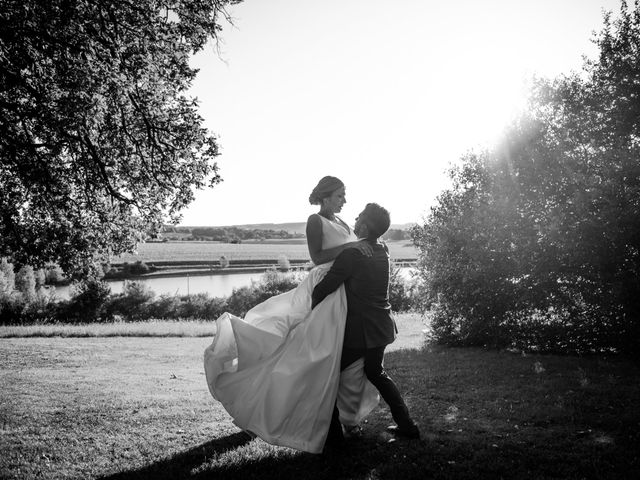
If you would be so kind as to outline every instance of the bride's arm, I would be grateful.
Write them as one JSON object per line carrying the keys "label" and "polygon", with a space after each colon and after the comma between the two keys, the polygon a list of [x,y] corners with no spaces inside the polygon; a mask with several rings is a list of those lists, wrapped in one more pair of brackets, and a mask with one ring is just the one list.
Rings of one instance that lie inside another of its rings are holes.
{"label": "bride's arm", "polygon": [[335,259],[344,249],[356,246],[362,242],[348,242],[342,245],[327,249],[322,250],[322,220],[318,214],[312,214],[308,219],[306,227],[306,231],[307,243],[311,259],[315,265],[318,265],[329,262]]}

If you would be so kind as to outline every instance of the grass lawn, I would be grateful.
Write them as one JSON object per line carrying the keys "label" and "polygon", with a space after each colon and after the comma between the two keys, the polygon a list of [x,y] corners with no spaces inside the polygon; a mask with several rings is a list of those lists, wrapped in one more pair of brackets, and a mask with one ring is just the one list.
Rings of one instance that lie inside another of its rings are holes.
{"label": "grass lawn", "polygon": [[33,337],[0,339],[0,478],[30,479],[43,478],[170,479],[177,478],[294,479],[486,478],[640,478],[640,366],[623,360],[603,357],[584,358],[517,354],[473,349],[452,349],[423,345],[422,320],[416,315],[399,316],[401,335],[386,357],[386,368],[399,385],[424,435],[420,441],[393,440],[384,430],[391,422],[386,406],[381,406],[369,416],[361,438],[350,439],[343,450],[327,455],[311,455],[249,439],[233,425],[225,411],[210,396],[204,380],[202,354],[209,337]]}
{"label": "grass lawn", "polygon": [[93,323],[85,324],[67,324],[63,323],[51,324],[17,325],[0,325],[0,338],[23,337],[201,337],[205,336],[210,337],[215,333],[215,321],[185,320],[170,321],[162,320],[149,320],[151,321],[129,322]]}

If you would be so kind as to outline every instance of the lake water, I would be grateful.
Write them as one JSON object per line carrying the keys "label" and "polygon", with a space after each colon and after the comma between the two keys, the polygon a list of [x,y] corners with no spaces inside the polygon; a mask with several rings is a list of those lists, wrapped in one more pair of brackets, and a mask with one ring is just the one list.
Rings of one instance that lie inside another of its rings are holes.
{"label": "lake water", "polygon": [[[251,273],[236,273],[217,275],[202,275],[175,277],[138,279],[159,296],[164,294],[175,295],[184,295],[202,293],[206,293],[211,297],[225,297],[231,295],[233,289],[251,285],[251,281],[259,281],[263,275],[260,271]],[[121,280],[111,280],[107,282],[110,286],[112,293],[122,293],[125,281]],[[67,300],[70,296],[70,286],[58,286],[55,291],[57,298]],[[402,277],[408,279],[414,269],[406,267],[400,268]]]}
{"label": "lake water", "polygon": [[[139,280],[147,286],[159,296],[164,294],[177,295],[184,295],[202,293],[208,293],[210,297],[225,297],[231,294],[234,288],[237,288],[250,285],[252,280],[258,280],[262,277],[263,273],[258,272],[254,273],[237,273],[221,275],[202,275],[178,277],[150,278]],[[122,293],[124,285],[124,280],[112,280],[107,282],[110,285],[112,293]],[[68,299],[70,295],[70,286],[60,286],[56,288],[56,296],[60,299]]]}

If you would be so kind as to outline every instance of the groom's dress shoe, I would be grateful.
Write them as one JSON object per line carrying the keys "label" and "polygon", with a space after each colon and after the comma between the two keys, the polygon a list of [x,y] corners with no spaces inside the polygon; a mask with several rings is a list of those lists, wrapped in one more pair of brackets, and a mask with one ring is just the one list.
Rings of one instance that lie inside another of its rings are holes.
{"label": "groom's dress shoe", "polygon": [[331,424],[325,443],[325,449],[334,449],[341,448],[345,442],[345,438],[343,432],[342,427],[339,423]]}
{"label": "groom's dress shoe", "polygon": [[416,424],[411,424],[406,426],[401,427],[396,425],[392,425],[387,428],[388,431],[398,436],[407,438],[412,439],[420,439],[420,433],[418,428]]}
{"label": "groom's dress shoe", "polygon": [[337,452],[342,450],[345,444],[345,438],[341,435],[329,435],[327,439],[323,448],[322,454],[327,455],[332,455]]}
{"label": "groom's dress shoe", "polygon": [[361,426],[359,425],[355,425],[357,426],[353,426],[345,427],[344,435],[345,439],[359,438],[363,436],[363,430]]}

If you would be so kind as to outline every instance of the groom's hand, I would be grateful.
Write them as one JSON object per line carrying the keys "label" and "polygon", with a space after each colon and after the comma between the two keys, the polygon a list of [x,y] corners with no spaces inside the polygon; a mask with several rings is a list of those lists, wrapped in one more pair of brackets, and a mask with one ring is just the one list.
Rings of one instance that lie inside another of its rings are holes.
{"label": "groom's hand", "polygon": [[366,257],[371,257],[373,254],[373,248],[367,240],[362,239],[354,243],[352,248],[356,249]]}

